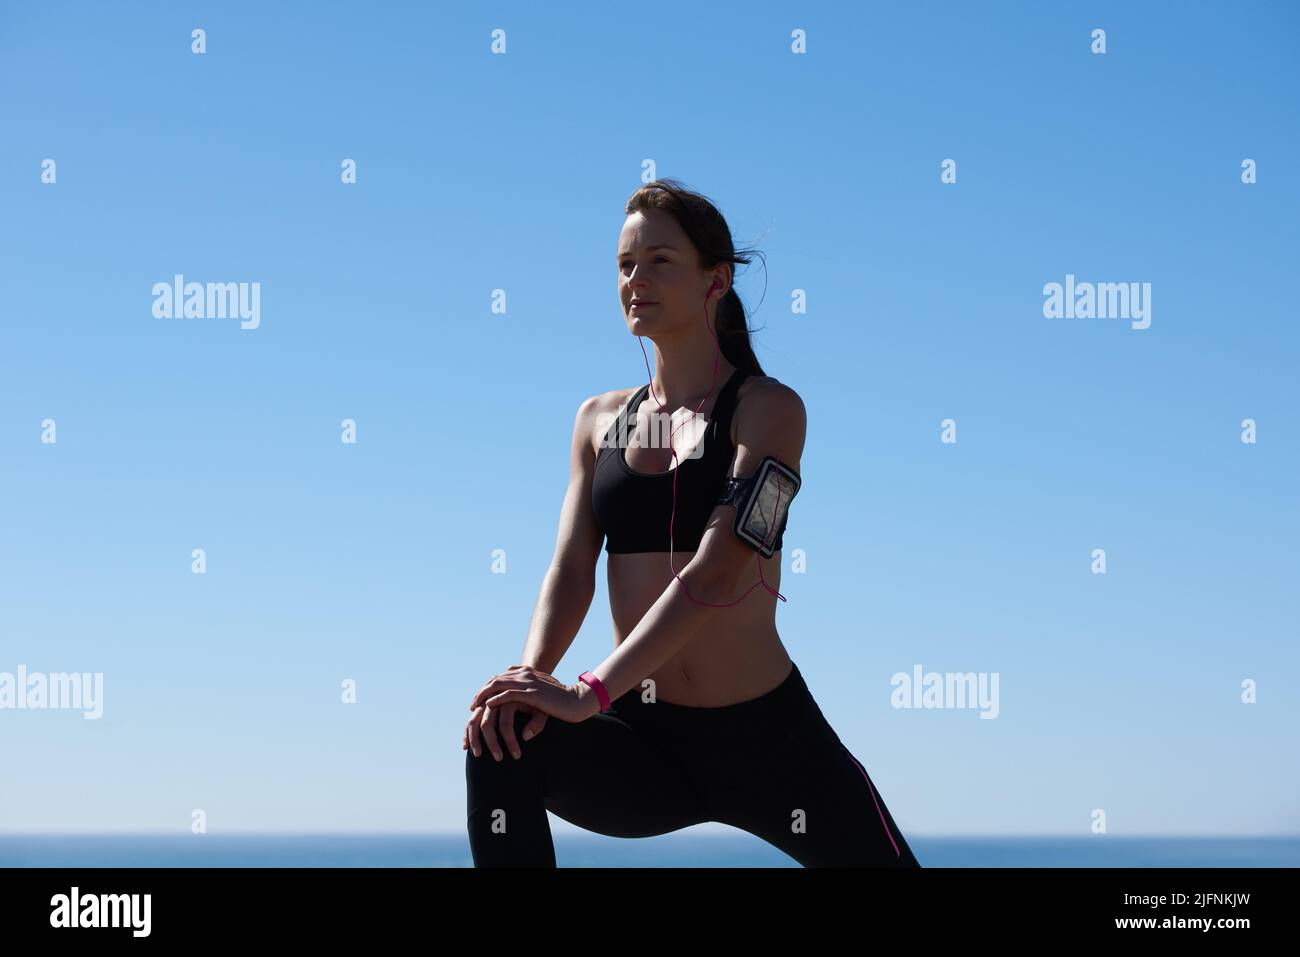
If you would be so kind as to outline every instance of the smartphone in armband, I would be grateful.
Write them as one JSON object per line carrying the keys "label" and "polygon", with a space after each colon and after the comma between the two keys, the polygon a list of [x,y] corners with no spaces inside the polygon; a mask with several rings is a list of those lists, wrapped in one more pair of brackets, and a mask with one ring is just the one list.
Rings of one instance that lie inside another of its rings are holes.
{"label": "smartphone in armband", "polygon": [[781,548],[790,503],[802,484],[799,475],[774,457],[766,456],[754,474],[746,478],[729,478],[717,505],[735,505],[737,512],[734,529],[737,536],[765,558],[769,558]]}

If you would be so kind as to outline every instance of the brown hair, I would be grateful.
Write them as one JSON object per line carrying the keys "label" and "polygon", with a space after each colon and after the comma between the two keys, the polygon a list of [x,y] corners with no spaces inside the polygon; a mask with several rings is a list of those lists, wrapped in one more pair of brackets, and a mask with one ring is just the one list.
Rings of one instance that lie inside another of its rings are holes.
{"label": "brown hair", "polygon": [[744,306],[734,286],[734,265],[751,263],[749,253],[762,254],[752,250],[735,250],[729,226],[715,205],[703,195],[688,189],[675,179],[661,178],[642,186],[632,193],[624,207],[627,215],[650,209],[659,209],[671,214],[697,249],[700,269],[712,269],[723,261],[733,263],[732,283],[716,305],[716,329],[721,352],[733,366],[759,376],[765,375],[753,351]]}

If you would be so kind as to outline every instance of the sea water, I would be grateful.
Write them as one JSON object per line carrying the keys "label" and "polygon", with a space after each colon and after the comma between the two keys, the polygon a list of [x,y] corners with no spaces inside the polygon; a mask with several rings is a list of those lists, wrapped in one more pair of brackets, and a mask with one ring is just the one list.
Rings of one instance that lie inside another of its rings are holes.
{"label": "sea water", "polygon": [[[471,867],[468,839],[462,834],[211,834],[193,835],[145,834],[45,835],[0,834],[0,867]],[[909,835],[907,839],[922,867],[1300,867],[1300,836],[1250,837],[1143,837],[1100,835],[1073,837],[958,836],[930,837]],[[677,832],[650,838],[622,839],[591,835],[555,834],[558,867],[798,867],[798,862],[749,834],[696,834]]]}

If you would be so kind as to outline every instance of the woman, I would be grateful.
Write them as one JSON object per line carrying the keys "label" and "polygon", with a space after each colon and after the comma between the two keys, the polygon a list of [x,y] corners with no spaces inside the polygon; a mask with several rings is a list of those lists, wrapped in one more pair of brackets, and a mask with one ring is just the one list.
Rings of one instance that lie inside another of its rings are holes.
{"label": "woman", "polygon": [[[774,621],[782,552],[764,557],[735,533],[735,504],[717,504],[729,477],[749,477],[769,455],[797,472],[807,430],[803,403],[793,390],[764,374],[752,350],[742,303],[732,285],[734,264],[750,262],[734,250],[729,227],[712,203],[673,180],[656,180],[631,194],[618,244],[618,290],[630,333],[655,343],[656,369],[648,385],[588,398],[577,411],[571,454],[571,479],[562,509],[556,553],[542,587],[521,663],[490,679],[473,698],[465,736],[469,838],[475,866],[556,866],[547,810],[585,829],[622,838],[658,835],[709,820],[753,832],[806,866],[919,866],[871,780],[825,719],[777,634]],[[606,660],[568,685],[550,675],[579,630],[594,593],[594,574],[604,538],[616,649]],[[650,440],[645,420],[656,417],[669,444]]]}

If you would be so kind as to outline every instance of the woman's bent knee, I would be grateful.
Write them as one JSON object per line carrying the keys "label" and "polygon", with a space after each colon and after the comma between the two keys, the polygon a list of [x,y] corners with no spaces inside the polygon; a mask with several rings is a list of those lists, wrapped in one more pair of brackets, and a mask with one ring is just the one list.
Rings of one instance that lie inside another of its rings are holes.
{"label": "woman's bent knee", "polygon": [[514,719],[515,738],[520,757],[516,758],[498,730],[498,747],[502,759],[497,759],[485,741],[480,741],[480,755],[475,755],[472,749],[466,749],[466,763],[467,775],[475,776],[492,775],[513,775],[518,768],[529,767],[538,761],[545,746],[543,740],[550,729],[549,722],[543,733],[527,741],[523,740],[522,732],[532,714],[517,712]]}

